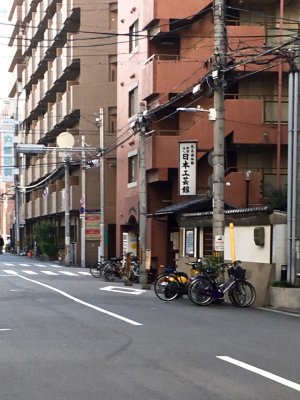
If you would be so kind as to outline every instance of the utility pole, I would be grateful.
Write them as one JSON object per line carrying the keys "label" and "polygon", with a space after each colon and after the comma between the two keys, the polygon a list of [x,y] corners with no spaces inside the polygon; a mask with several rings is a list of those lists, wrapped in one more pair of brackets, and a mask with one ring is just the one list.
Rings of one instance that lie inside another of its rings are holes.
{"label": "utility pole", "polygon": [[226,57],[225,30],[225,4],[226,0],[214,0],[214,56],[212,77],[214,81],[214,107],[216,111],[216,119],[214,123],[214,137],[213,160],[213,247],[215,251],[224,253],[224,232],[225,228],[224,205],[224,141],[224,89],[225,85],[224,76],[224,70]]}
{"label": "utility pole", "polygon": [[70,175],[69,166],[70,158],[68,154],[66,154],[65,157],[64,161],[65,175],[65,266],[69,267],[70,265],[70,212],[70,183],[69,179]]}
{"label": "utility pole", "polygon": [[[300,162],[299,158],[300,142],[298,138],[300,126],[299,114],[300,110],[299,94],[300,92],[300,82],[299,78],[300,62],[299,58],[300,54],[299,49],[295,51],[295,59],[291,66],[291,70],[289,74],[289,86],[288,93],[289,97],[288,110],[288,172],[287,215],[287,262],[288,266],[287,277],[288,281],[293,284],[297,283],[295,278],[299,277],[300,269],[300,257],[299,249],[300,244],[299,240],[300,236],[300,226],[299,222],[300,210],[300,200],[299,185],[298,183],[300,175]],[[294,46],[297,49],[297,41]]]}
{"label": "utility pole", "polygon": [[[15,148],[15,172],[14,176],[15,194],[15,209],[14,244],[14,249],[17,255],[20,255],[20,200],[19,179],[19,175],[20,171],[19,166],[19,155]],[[19,92],[19,88],[17,87],[16,117],[15,134],[15,147],[18,142],[19,138],[19,97],[20,93]]]}
{"label": "utility pole", "polygon": [[[82,150],[81,171],[81,204],[82,212],[80,213],[81,225],[81,268],[85,268],[85,244],[86,246],[85,233],[85,202],[86,192],[85,194],[86,179],[86,175],[85,162],[86,158],[85,156],[85,152],[86,151]],[[86,136],[82,135],[81,142],[81,146],[84,150],[85,143],[85,137]]]}
{"label": "utility pole", "polygon": [[100,258],[105,256],[105,203],[104,205],[105,199],[105,193],[104,195],[105,187],[105,176],[104,165],[105,167],[103,150],[104,148],[104,109],[100,107],[99,114],[99,124],[100,146],[100,151],[101,153],[99,163],[100,161],[100,247],[99,252]]}
{"label": "utility pole", "polygon": [[146,261],[147,239],[147,193],[146,170],[146,164],[145,141],[145,137],[146,129],[144,119],[144,114],[146,111],[146,103],[141,101],[138,119],[137,123],[140,134],[139,141],[139,203],[139,224],[140,264],[140,282],[144,289],[149,289],[148,280],[148,276],[146,268]]}

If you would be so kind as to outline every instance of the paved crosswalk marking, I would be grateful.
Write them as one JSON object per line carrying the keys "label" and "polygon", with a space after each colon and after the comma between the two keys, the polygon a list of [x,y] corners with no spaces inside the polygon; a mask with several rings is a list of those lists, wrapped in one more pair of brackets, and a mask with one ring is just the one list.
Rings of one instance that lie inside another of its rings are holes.
{"label": "paved crosswalk marking", "polygon": [[56,268],[61,268],[62,266],[61,265],[53,264],[48,264],[48,266]]}
{"label": "paved crosswalk marking", "polygon": [[22,273],[25,273],[29,275],[38,275],[38,273],[31,270],[22,270]]}
{"label": "paved crosswalk marking", "polygon": [[23,267],[30,267],[30,264],[22,263],[17,264]]}
{"label": "paved crosswalk marking", "polygon": [[16,271],[12,270],[3,270],[3,272],[4,272],[11,275],[18,275],[18,273]]}
{"label": "paved crosswalk marking", "polygon": [[69,276],[79,276],[77,274],[67,271],[59,271],[59,273]]}
{"label": "paved crosswalk marking", "polygon": [[56,275],[56,276],[60,274],[50,271],[41,271],[41,273],[45,273],[44,274],[53,276]]}
{"label": "paved crosswalk marking", "polygon": [[[90,272],[86,271],[77,270],[73,272],[71,271],[62,270],[58,271],[57,270],[54,272],[50,270],[38,269],[34,270],[30,269],[17,269],[19,267],[25,264],[15,264],[7,263],[7,266],[13,266],[17,268],[15,269],[17,270],[7,269],[0,269],[0,271],[6,274],[11,275],[17,275],[22,273],[24,274],[31,275],[35,275],[44,274],[50,276],[54,276],[63,275],[72,277],[87,276],[91,276]],[[34,267],[41,267],[45,268],[50,266],[48,265],[36,264],[32,264],[29,266]]]}
{"label": "paved crosswalk marking", "polygon": [[14,266],[14,264],[12,263],[2,263],[6,266]]}

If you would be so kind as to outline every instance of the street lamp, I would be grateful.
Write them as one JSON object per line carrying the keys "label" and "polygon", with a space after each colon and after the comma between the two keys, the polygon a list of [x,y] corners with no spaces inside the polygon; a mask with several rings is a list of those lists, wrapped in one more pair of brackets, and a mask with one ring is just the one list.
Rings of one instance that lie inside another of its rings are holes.
{"label": "street lamp", "polygon": [[220,129],[219,121],[224,119],[222,113],[218,113],[216,109],[214,108],[205,109],[199,106],[197,107],[192,107],[188,108],[182,107],[177,108],[177,111],[190,112],[205,112],[209,114],[209,120],[214,121],[214,134],[213,157],[213,228],[214,250],[223,252],[224,225],[224,131],[222,125]]}

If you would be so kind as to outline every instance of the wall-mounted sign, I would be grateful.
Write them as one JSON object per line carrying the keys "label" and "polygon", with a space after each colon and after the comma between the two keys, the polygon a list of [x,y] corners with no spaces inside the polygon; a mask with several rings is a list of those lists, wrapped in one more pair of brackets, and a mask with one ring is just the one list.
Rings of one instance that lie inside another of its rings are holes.
{"label": "wall-mounted sign", "polygon": [[15,165],[14,158],[14,129],[11,130],[9,126],[2,130],[1,146],[2,154],[2,182],[14,182],[14,169]]}
{"label": "wall-mounted sign", "polygon": [[196,178],[197,156],[197,142],[180,142],[179,145],[179,195],[196,195]]}
{"label": "wall-mounted sign", "polygon": [[85,235],[86,241],[100,241],[101,236],[100,233],[100,213],[98,212],[90,212],[86,211],[85,218],[85,226],[86,230],[85,231]]}

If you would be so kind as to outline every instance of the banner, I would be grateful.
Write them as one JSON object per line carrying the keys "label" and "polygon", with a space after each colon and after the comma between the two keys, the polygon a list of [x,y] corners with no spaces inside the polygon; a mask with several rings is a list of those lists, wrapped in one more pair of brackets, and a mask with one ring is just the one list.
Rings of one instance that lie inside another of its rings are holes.
{"label": "banner", "polygon": [[196,195],[196,180],[197,158],[197,142],[180,142],[179,145],[179,195],[185,196],[188,195]]}

